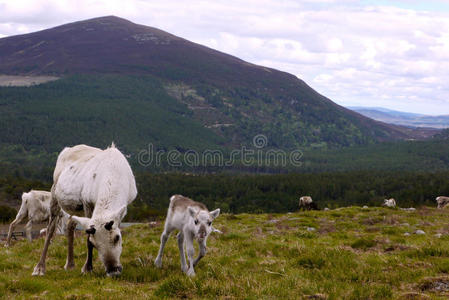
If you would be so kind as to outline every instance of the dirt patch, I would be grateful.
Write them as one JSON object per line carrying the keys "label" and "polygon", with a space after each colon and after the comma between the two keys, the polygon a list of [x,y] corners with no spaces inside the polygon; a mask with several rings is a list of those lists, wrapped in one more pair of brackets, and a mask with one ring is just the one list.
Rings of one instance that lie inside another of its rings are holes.
{"label": "dirt patch", "polygon": [[371,233],[373,232],[377,232],[381,231],[381,228],[376,226],[370,226],[365,228],[365,232]]}
{"label": "dirt patch", "polygon": [[321,223],[318,229],[318,233],[322,234],[326,234],[331,233],[336,231],[336,229],[335,224],[331,223]]}
{"label": "dirt patch", "polygon": [[395,215],[393,215],[385,217],[384,221],[382,222],[389,225],[396,225],[400,223],[399,221],[399,217]]}
{"label": "dirt patch", "polygon": [[361,221],[362,224],[367,225],[374,225],[379,223],[383,221],[383,218],[379,217],[369,217]]}
{"label": "dirt patch", "polygon": [[328,299],[328,296],[325,294],[316,294],[312,295],[309,295],[305,296],[305,299],[311,299],[320,300],[324,300]]}
{"label": "dirt patch", "polygon": [[431,298],[427,295],[421,293],[413,292],[408,292],[399,296],[399,299],[402,300],[420,300],[429,299]]}
{"label": "dirt patch", "polygon": [[253,233],[254,233],[254,235],[259,237],[263,237],[267,236],[263,233],[263,231],[261,227],[256,227]]}
{"label": "dirt patch", "polygon": [[277,229],[281,231],[287,231],[291,228],[289,226],[285,224],[277,223],[276,226]]}
{"label": "dirt patch", "polygon": [[434,226],[436,225],[430,222],[426,221],[424,222],[423,222],[419,225],[422,226]]}
{"label": "dirt patch", "polygon": [[444,294],[445,295],[449,295],[449,277],[435,277],[433,278],[425,278],[419,287],[420,287],[421,291],[428,291],[436,293]]}
{"label": "dirt patch", "polygon": [[405,245],[399,244],[392,244],[390,245],[386,245],[384,248],[384,252],[388,252],[397,251],[397,250],[402,251],[407,250],[412,248],[410,247]]}

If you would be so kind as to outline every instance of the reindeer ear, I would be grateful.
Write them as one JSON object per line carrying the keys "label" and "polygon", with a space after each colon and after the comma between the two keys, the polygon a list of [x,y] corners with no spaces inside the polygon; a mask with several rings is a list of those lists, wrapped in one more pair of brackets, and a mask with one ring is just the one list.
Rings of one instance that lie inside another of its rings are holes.
{"label": "reindeer ear", "polygon": [[80,217],[74,216],[69,217],[84,229],[89,229],[90,218]]}
{"label": "reindeer ear", "polygon": [[218,217],[220,213],[220,209],[219,208],[211,212],[210,213],[210,214],[212,217],[214,219]]}
{"label": "reindeer ear", "polygon": [[114,221],[112,220],[110,221],[104,225],[105,229],[109,231],[111,230],[114,223]]}
{"label": "reindeer ear", "polygon": [[188,211],[191,217],[194,218],[196,216],[197,212],[198,211],[194,208],[190,206],[188,207]]}
{"label": "reindeer ear", "polygon": [[123,206],[122,206],[118,212],[116,219],[118,224],[120,224],[122,219],[124,218],[127,213],[127,206],[125,205]]}

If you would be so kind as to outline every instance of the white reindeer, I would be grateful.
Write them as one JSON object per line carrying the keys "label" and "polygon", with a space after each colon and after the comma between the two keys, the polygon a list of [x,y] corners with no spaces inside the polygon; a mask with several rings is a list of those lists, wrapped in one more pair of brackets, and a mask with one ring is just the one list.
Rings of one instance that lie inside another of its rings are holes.
{"label": "white reindeer", "polygon": [[[209,212],[205,205],[190,199],[181,195],[175,195],[170,198],[170,202],[165,223],[164,230],[161,236],[161,245],[156,259],[155,260],[155,265],[160,268],[162,265],[162,257],[164,248],[170,234],[175,229],[179,230],[177,237],[181,260],[181,269],[189,276],[195,276],[194,268],[206,253],[206,242],[209,235],[212,231],[218,231],[213,228],[212,221],[220,214],[220,209]],[[194,260],[195,252],[193,242],[195,238],[199,245],[199,256]],[[184,242],[186,247],[188,260],[188,265],[186,264],[184,248]]]}
{"label": "white reindeer", "polygon": [[[50,209],[51,193],[46,191],[35,190],[31,190],[30,192],[22,194],[22,201],[21,206],[16,216],[15,220],[10,224],[6,242],[5,247],[9,247],[11,243],[12,234],[17,224],[27,217],[28,221],[25,226],[25,230],[26,236],[29,241],[33,241],[32,240],[31,232],[33,224],[48,222],[50,215]],[[62,217],[59,221],[57,227],[56,234],[64,234],[66,225],[68,220],[68,217]]]}
{"label": "white reindeer", "polygon": [[437,208],[440,209],[447,207],[449,204],[449,197],[443,196],[438,196],[437,198],[436,196]]}
{"label": "white reindeer", "polygon": [[315,203],[313,201],[311,196],[301,196],[299,200],[299,209],[308,210],[317,209],[317,207]]}
{"label": "white reindeer", "polygon": [[391,208],[395,208],[396,206],[396,202],[394,198],[389,198],[391,199],[385,199],[383,205],[384,206]]}
{"label": "white reindeer", "polygon": [[127,205],[135,199],[137,192],[135,181],[132,171],[126,159],[120,151],[113,144],[108,149],[104,150],[83,145],[66,148],[59,154],[53,177],[52,196],[50,208],[51,212],[50,222],[48,226],[46,239],[40,260],[34,269],[33,275],[44,275],[46,256],[50,242],[55,230],[55,225],[62,209],[71,213],[83,211],[86,217],[71,216],[67,228],[68,247],[67,260],[64,269],[70,269],[74,268],[73,247],[74,231],[77,223],[86,229],[88,250],[86,262],[82,269],[83,273],[92,271],[92,251],[94,247],[98,250],[99,257],[105,267],[108,276],[121,274],[122,268],[120,261],[120,257],[122,250],[122,241],[119,226],[127,210]]}

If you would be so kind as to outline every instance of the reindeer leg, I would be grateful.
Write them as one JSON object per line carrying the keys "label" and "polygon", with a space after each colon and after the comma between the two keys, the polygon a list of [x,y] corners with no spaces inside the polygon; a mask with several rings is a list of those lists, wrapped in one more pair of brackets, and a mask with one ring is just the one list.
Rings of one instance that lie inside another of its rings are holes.
{"label": "reindeer leg", "polygon": [[177,235],[178,247],[180,252],[181,268],[183,272],[187,272],[187,266],[185,257],[184,246],[184,235],[182,231],[180,231]]}
{"label": "reindeer leg", "polygon": [[156,260],[155,258],[155,263],[156,267],[161,268],[162,266],[162,257],[164,248],[167,241],[172,230],[168,230],[170,229],[166,227],[164,230],[164,231],[161,236],[161,243],[159,251]]}
{"label": "reindeer leg", "polygon": [[201,259],[203,257],[204,257],[207,251],[206,248],[206,240],[203,240],[203,241],[199,243],[199,252],[198,256],[195,260],[193,264],[194,267],[196,267],[196,266]]}
{"label": "reindeer leg", "polygon": [[186,273],[189,276],[195,276],[194,266],[194,262],[195,250],[193,244],[193,240],[191,236],[187,235],[185,235],[186,243],[187,256],[188,258],[189,267]]}
{"label": "reindeer leg", "polygon": [[27,223],[25,227],[25,231],[27,239],[31,242],[32,240],[32,234],[31,229],[32,231],[32,225],[33,221],[30,219]]}
{"label": "reindeer leg", "polygon": [[67,234],[66,232],[68,244],[67,249],[67,256],[66,263],[64,267],[65,270],[73,269],[75,265],[74,262],[74,245],[73,247],[74,241],[74,233],[76,226],[76,222],[75,222],[71,219],[69,219],[69,221],[67,225]]}
{"label": "reindeer leg", "polygon": [[37,265],[36,265],[32,274],[33,276],[40,275],[45,275],[45,264],[47,252],[52,238],[54,234],[56,225],[58,221],[59,215],[61,209],[56,198],[54,194],[54,184],[52,190],[52,197],[50,207],[51,214],[50,216],[50,220],[49,224],[47,228],[47,233],[45,242],[41,257]]}
{"label": "reindeer leg", "polygon": [[89,239],[90,235],[88,235],[87,238],[87,249],[88,249],[86,262],[85,263],[81,270],[82,273],[85,274],[92,271],[93,269],[92,261],[93,257],[93,250],[94,246],[93,245],[90,241]]}
{"label": "reindeer leg", "polygon": [[10,224],[6,242],[5,247],[9,247],[10,245],[11,240],[13,231],[14,231],[16,225],[19,223],[26,217],[27,213],[21,209],[20,209],[14,221]]}

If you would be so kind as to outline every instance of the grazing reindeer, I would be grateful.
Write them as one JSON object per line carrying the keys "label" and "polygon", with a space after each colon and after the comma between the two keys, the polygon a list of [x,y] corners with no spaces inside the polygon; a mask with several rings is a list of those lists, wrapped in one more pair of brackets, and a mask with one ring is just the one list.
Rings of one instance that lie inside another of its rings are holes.
{"label": "grazing reindeer", "polygon": [[317,205],[315,204],[310,196],[301,196],[299,200],[299,209],[308,210],[318,210]]}
{"label": "grazing reindeer", "polygon": [[439,209],[446,208],[448,205],[449,207],[449,197],[441,196],[437,196],[439,197],[436,197],[437,204],[438,204],[437,208]]}
{"label": "grazing reindeer", "polygon": [[381,206],[385,206],[391,208],[395,208],[396,206],[396,202],[394,198],[389,198],[391,199],[386,199],[384,200],[384,204]]}
{"label": "grazing reindeer", "polygon": [[[155,265],[160,268],[162,265],[162,257],[164,248],[170,234],[175,229],[179,230],[177,237],[181,260],[181,269],[189,276],[195,276],[194,268],[206,253],[206,242],[209,235],[212,231],[217,231],[212,226],[212,221],[220,214],[220,209],[209,212],[205,205],[190,199],[181,195],[175,195],[170,198],[170,203],[167,214],[164,230],[161,236],[161,245],[157,257],[155,261]],[[199,253],[198,258],[194,259],[195,252],[193,244],[194,239],[198,240],[199,248]],[[186,246],[188,261],[189,265],[186,264],[184,249],[184,242]]]}
{"label": "grazing reindeer", "polygon": [[135,199],[137,192],[134,176],[125,156],[113,145],[104,150],[84,145],[78,145],[70,148],[66,148],[59,154],[53,176],[53,185],[51,191],[51,197],[50,210],[51,214],[44,246],[39,262],[35,267],[32,275],[44,275],[46,257],[50,241],[54,233],[57,221],[62,212],[66,211],[71,214],[83,211],[86,217],[70,216],[67,231],[68,246],[66,264],[64,268],[68,270],[74,268],[74,256],[73,249],[74,231],[77,224],[87,231],[87,257],[86,262],[82,269],[83,273],[92,271],[92,257],[93,247],[98,250],[99,257],[105,268],[108,276],[119,275],[123,269],[120,260],[122,249],[122,240],[119,226],[127,211],[127,206]]}
{"label": "grazing reindeer", "polygon": [[[36,190],[31,190],[30,192],[22,194],[22,201],[21,206],[14,221],[10,225],[5,246],[8,247],[11,245],[11,240],[13,232],[17,224],[21,222],[23,219],[28,218],[28,221],[25,227],[26,236],[29,241],[32,241],[32,237],[31,232],[33,224],[47,222],[50,217],[50,210],[51,192]],[[56,232],[58,234],[64,234],[69,216],[65,215],[58,221]]]}

